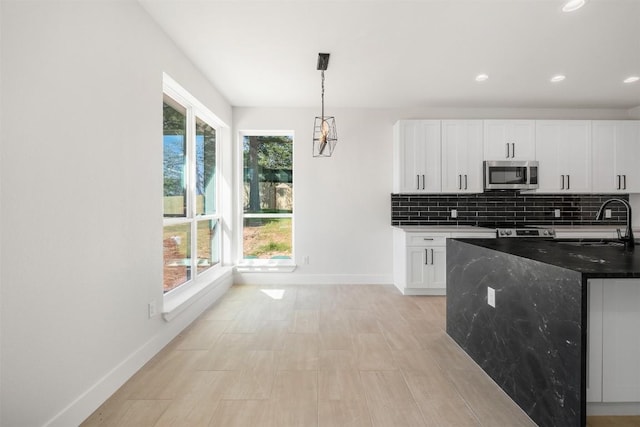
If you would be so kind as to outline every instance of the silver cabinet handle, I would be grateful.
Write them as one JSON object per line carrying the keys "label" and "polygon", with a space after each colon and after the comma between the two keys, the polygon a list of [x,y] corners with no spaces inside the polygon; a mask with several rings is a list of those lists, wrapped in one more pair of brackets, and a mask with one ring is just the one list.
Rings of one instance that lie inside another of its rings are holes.
{"label": "silver cabinet handle", "polygon": [[466,174],[464,176],[464,183],[465,181],[464,189],[467,190],[468,188],[468,178]]}
{"label": "silver cabinet handle", "polygon": [[570,188],[570,175],[567,175],[567,190],[571,189]]}
{"label": "silver cabinet handle", "polygon": [[423,182],[422,188],[423,190],[425,189],[426,181],[424,173],[422,176]]}
{"label": "silver cabinet handle", "polygon": [[563,175],[561,175],[561,189],[565,189],[565,176]]}
{"label": "silver cabinet handle", "polygon": [[506,143],[506,158],[509,158],[510,157],[509,144],[510,143]]}
{"label": "silver cabinet handle", "polygon": [[623,189],[627,190],[625,189],[627,189],[626,180],[626,175],[627,174],[623,175],[623,184],[624,182]]}
{"label": "silver cabinet handle", "polygon": [[431,238],[423,238],[424,241],[432,241],[435,239]]}
{"label": "silver cabinet handle", "polygon": [[459,174],[458,177],[458,188],[459,190],[462,189],[462,175]]}
{"label": "silver cabinet handle", "polygon": [[617,175],[618,185],[617,184],[617,189],[620,190],[621,188],[621,175]]}
{"label": "silver cabinet handle", "polygon": [[434,265],[434,256],[433,249],[431,249],[431,265]]}
{"label": "silver cabinet handle", "polygon": [[512,143],[512,158],[515,158],[515,143]]}
{"label": "silver cabinet handle", "polygon": [[425,265],[428,265],[428,249],[425,249]]}
{"label": "silver cabinet handle", "polygon": [[416,175],[417,179],[417,184],[416,189],[419,190],[420,188],[420,178],[419,174]]}

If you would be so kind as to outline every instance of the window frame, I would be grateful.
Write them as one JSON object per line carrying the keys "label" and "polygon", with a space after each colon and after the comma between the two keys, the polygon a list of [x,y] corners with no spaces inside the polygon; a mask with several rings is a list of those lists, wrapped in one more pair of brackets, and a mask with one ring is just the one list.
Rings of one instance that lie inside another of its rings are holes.
{"label": "window frame", "polygon": [[[237,218],[238,227],[237,240],[236,262],[237,270],[241,272],[292,272],[296,269],[295,256],[295,184],[292,191],[292,213],[244,213],[244,167],[243,142],[245,137],[256,136],[284,136],[291,137],[292,163],[292,181],[295,183],[295,132],[292,130],[242,130],[238,132],[237,155],[236,174],[238,184],[236,190],[238,195],[237,202],[238,213]],[[291,259],[244,259],[244,218],[287,218],[291,219]]]}
{"label": "window frame", "polygon": [[[222,237],[221,180],[221,148],[224,123],[213,113],[178,83],[166,74],[163,74],[163,104],[165,95],[186,109],[185,139],[186,143],[184,178],[185,186],[186,208],[184,217],[165,217],[163,207],[163,234],[165,227],[175,225],[190,224],[190,259],[191,277],[186,281],[168,291],[164,291],[164,273],[162,286],[164,300],[182,298],[205,281],[219,274],[218,270],[222,267]],[[197,193],[196,126],[196,119],[199,119],[215,130],[215,181],[214,185],[215,197],[215,214],[197,214]],[[218,261],[202,272],[198,272],[198,242],[197,235],[199,221],[216,221],[216,231],[218,235],[212,252],[217,253]]]}

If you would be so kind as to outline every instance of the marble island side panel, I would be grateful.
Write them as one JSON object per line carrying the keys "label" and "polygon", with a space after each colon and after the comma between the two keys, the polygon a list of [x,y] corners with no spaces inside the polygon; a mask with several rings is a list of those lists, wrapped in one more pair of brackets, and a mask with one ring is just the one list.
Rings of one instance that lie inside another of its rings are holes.
{"label": "marble island side panel", "polygon": [[[585,387],[583,380],[585,373],[584,353],[583,306],[586,301],[586,287],[582,286],[582,273],[452,239],[447,242],[447,332],[498,385],[540,426],[581,426],[586,422]],[[487,287],[495,289],[495,308],[487,304]]]}

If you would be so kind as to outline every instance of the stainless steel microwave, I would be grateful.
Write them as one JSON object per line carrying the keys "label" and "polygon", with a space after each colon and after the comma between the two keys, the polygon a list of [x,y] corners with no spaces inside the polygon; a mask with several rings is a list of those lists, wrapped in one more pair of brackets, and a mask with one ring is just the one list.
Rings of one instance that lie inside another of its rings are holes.
{"label": "stainless steel microwave", "polygon": [[512,189],[529,190],[538,188],[538,161],[484,161],[484,190],[505,190]]}

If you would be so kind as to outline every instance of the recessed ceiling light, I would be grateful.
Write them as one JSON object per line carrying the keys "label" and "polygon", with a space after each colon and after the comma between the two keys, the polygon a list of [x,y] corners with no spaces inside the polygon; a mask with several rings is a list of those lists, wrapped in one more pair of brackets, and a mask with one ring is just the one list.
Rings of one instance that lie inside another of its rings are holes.
{"label": "recessed ceiling light", "polygon": [[624,80],[624,83],[632,83],[636,82],[640,80],[640,77],[638,76],[630,76]]}
{"label": "recessed ceiling light", "polygon": [[476,76],[475,79],[478,82],[483,82],[485,81],[490,77],[486,74],[480,74]]}
{"label": "recessed ceiling light", "polygon": [[565,80],[566,76],[562,75],[555,75],[549,80],[553,83],[561,82],[561,81]]}
{"label": "recessed ceiling light", "polygon": [[586,0],[570,0],[566,2],[562,8],[563,13],[564,12],[572,12],[577,10],[584,6],[586,2]]}

